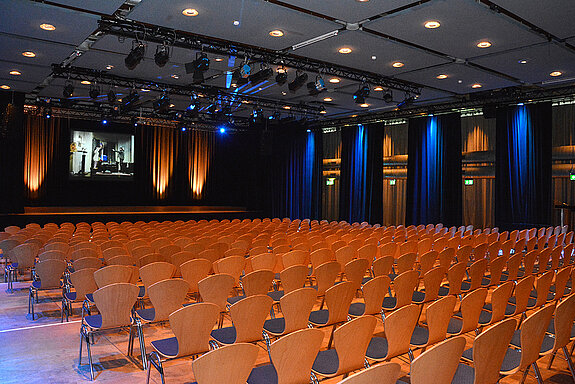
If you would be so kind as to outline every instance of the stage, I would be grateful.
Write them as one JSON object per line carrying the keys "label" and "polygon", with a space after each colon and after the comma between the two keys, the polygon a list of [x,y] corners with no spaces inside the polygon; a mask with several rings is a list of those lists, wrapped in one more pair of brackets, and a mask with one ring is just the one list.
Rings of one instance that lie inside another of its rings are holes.
{"label": "stage", "polygon": [[51,222],[59,224],[65,222],[70,222],[74,223],[83,222],[91,223],[97,221],[103,222],[114,221],[118,222],[127,221],[133,222],[138,221],[188,220],[213,219],[255,218],[262,215],[256,211],[249,211],[242,207],[220,206],[86,206],[82,207],[25,207],[24,213],[0,214],[0,229],[13,224],[22,227],[29,223],[37,223],[41,225]]}

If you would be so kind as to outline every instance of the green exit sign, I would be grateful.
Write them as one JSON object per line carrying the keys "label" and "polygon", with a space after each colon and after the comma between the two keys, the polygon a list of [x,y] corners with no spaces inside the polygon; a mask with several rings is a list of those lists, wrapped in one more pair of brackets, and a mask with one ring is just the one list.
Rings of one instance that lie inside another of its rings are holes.
{"label": "green exit sign", "polygon": [[465,179],[465,182],[464,180],[465,185],[472,185],[474,184],[474,180],[472,179]]}
{"label": "green exit sign", "polygon": [[570,179],[571,181],[575,181],[575,173],[571,173],[570,175]]}
{"label": "green exit sign", "polygon": [[335,184],[335,178],[327,178],[326,180],[326,184],[327,186],[331,186]]}
{"label": "green exit sign", "polygon": [[389,185],[393,186],[396,185],[396,179],[390,179],[389,181]]}

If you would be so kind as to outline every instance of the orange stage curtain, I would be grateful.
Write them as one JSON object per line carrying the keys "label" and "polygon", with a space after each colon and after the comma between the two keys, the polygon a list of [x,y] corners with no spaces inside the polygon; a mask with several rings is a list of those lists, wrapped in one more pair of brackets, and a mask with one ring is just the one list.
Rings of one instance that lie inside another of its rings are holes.
{"label": "orange stage curtain", "polygon": [[191,197],[198,200],[203,198],[204,188],[209,172],[214,150],[215,136],[213,132],[191,131],[187,142],[186,165],[186,170],[190,194]]}
{"label": "orange stage curtain", "polygon": [[177,156],[178,141],[177,130],[167,127],[150,127],[152,137],[150,159],[149,165],[152,178],[153,194],[156,199],[161,200],[168,198],[170,184],[174,172],[174,168]]}

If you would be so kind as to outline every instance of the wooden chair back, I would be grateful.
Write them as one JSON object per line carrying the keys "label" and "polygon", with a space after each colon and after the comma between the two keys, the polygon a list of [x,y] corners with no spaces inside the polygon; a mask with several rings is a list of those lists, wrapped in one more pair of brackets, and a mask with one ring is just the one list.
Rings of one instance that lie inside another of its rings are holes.
{"label": "wooden chair back", "polygon": [[363,368],[366,351],[376,326],[377,322],[376,318],[372,316],[361,316],[346,323],[334,331],[333,339],[339,362],[338,369],[334,376],[340,375],[346,373]]}
{"label": "wooden chair back", "polygon": [[303,265],[297,265],[297,264],[289,267],[280,272],[280,276],[281,284],[285,294],[304,287],[308,274],[308,268]]}
{"label": "wooden chair back", "polygon": [[[38,261],[42,261],[50,259],[54,259],[66,261],[67,257],[67,256],[64,252],[57,250],[48,250],[38,254]],[[32,263],[36,252],[31,252],[31,254],[23,255],[32,259]],[[19,263],[19,269],[20,267],[20,261]],[[29,259],[26,261],[29,262]],[[22,244],[25,245],[27,244]],[[21,256],[16,256],[19,257]]]}
{"label": "wooden chair back", "polygon": [[425,275],[426,273],[432,269],[438,257],[438,252],[436,251],[429,251],[425,253],[420,255],[419,265],[420,267],[420,272],[421,276]]}
{"label": "wooden chair back", "polygon": [[539,275],[545,272],[548,268],[548,264],[551,258],[552,249],[550,248],[546,248],[539,252],[539,253],[537,261],[538,271]]}
{"label": "wooden chair back", "polygon": [[396,304],[395,308],[400,308],[409,304],[412,302],[413,293],[417,287],[419,283],[419,275],[417,271],[412,270],[403,273],[397,276],[393,282],[393,288],[395,295],[396,300]]}
{"label": "wooden chair back", "polygon": [[524,313],[527,309],[529,298],[535,282],[535,278],[532,274],[527,276],[516,283],[513,296],[515,297],[515,303],[516,307],[515,311],[513,315]]}
{"label": "wooden chair back", "polygon": [[197,257],[209,260],[212,264],[217,261],[220,257],[220,255],[216,249],[207,249],[198,253]]}
{"label": "wooden chair back", "polygon": [[534,250],[529,252],[524,256],[523,260],[524,272],[524,276],[533,275],[536,260],[539,258],[540,250]]}
{"label": "wooden chair back", "polygon": [[330,249],[324,248],[320,248],[310,253],[310,257],[311,263],[315,273],[315,269],[321,265],[331,261],[335,261],[335,257],[333,253]]}
{"label": "wooden chair back", "polygon": [[344,265],[344,271],[347,281],[353,283],[353,286],[356,291],[361,288],[363,277],[364,277],[369,266],[369,262],[367,260],[362,258],[358,258],[351,261]]}
{"label": "wooden chair back", "polygon": [[347,245],[342,247],[338,249],[334,252],[335,260],[339,262],[341,264],[340,265],[344,266],[355,258],[355,251],[351,246]]}
{"label": "wooden chair back", "polygon": [[[21,270],[28,269],[33,267],[38,250],[37,246],[30,243],[25,243],[16,246],[10,250],[10,255],[11,259],[18,262],[18,269]],[[58,251],[48,251],[43,253],[49,254],[54,252],[62,254]],[[64,260],[64,258],[55,258],[60,260]]]}
{"label": "wooden chair back", "polygon": [[144,246],[140,246],[133,249],[131,249],[131,253],[134,258],[138,259],[149,254],[152,254],[156,252],[155,249],[150,246],[146,245]]}
{"label": "wooden chair back", "polygon": [[244,269],[245,265],[245,258],[240,256],[231,256],[220,259],[213,263],[213,268],[215,273],[223,273],[228,274],[234,277],[236,286],[239,284],[240,277]]}
{"label": "wooden chair back", "polygon": [[432,345],[446,339],[447,331],[450,320],[454,312],[457,301],[456,296],[447,296],[430,304],[426,310],[426,317],[429,333],[428,340],[426,345]]}
{"label": "wooden chair back", "polygon": [[506,264],[505,258],[501,256],[494,259],[489,263],[489,273],[490,271],[489,283],[488,285],[489,287],[498,285],[501,281],[503,270]]}
{"label": "wooden chair back", "polygon": [[550,256],[550,269],[554,270],[558,270],[561,261],[561,257],[563,252],[563,246],[559,245],[554,248],[553,249]]}
{"label": "wooden chair back", "polygon": [[264,322],[269,314],[273,304],[273,300],[268,295],[253,295],[245,298],[232,305],[229,310],[232,321],[236,331],[236,343],[251,342],[261,341]]}
{"label": "wooden chair back", "polygon": [[284,335],[294,331],[307,328],[309,316],[316,301],[317,295],[315,289],[307,287],[305,288],[300,288],[284,295],[280,300],[280,306],[285,322]]}
{"label": "wooden chair back", "polygon": [[279,256],[273,253],[264,253],[250,257],[251,266],[253,271],[262,270],[270,270],[274,271],[277,263],[280,258]]}
{"label": "wooden chair back", "polygon": [[393,256],[387,255],[389,256],[383,256],[375,260],[372,267],[374,276],[383,276],[383,275],[387,276],[391,274],[393,265],[395,260],[394,260]]}
{"label": "wooden chair back", "polygon": [[490,327],[475,338],[473,346],[473,362],[475,370],[475,383],[497,383],[500,378],[500,369],[517,325],[516,319],[507,319],[496,324]]}
{"label": "wooden chair back", "polygon": [[190,293],[198,292],[198,282],[207,277],[209,273],[212,268],[212,264],[209,260],[203,259],[193,259],[188,261],[181,264],[180,267],[182,278],[189,284],[190,288]]}
{"label": "wooden chair back", "polygon": [[377,245],[375,244],[366,244],[358,249],[357,252],[357,257],[360,258],[368,260],[368,268],[371,268],[372,265],[377,253]]}
{"label": "wooden chair back", "polygon": [[554,300],[557,301],[564,297],[567,284],[569,279],[571,275],[572,268],[569,266],[561,269],[556,273],[554,286],[555,290]]}
{"label": "wooden chair back", "polygon": [[169,244],[163,246],[158,249],[157,253],[159,253],[164,256],[165,259],[170,260],[173,255],[183,250],[182,249],[181,247],[175,244]]}
{"label": "wooden chair back", "polygon": [[362,288],[365,306],[364,315],[376,315],[381,313],[382,305],[384,298],[387,293],[391,283],[391,279],[386,274],[381,276],[377,276],[365,283]]}
{"label": "wooden chair back", "polygon": [[131,266],[135,264],[134,260],[132,256],[125,254],[127,255],[122,255],[116,256],[107,260],[107,264],[110,265],[120,265]]}
{"label": "wooden chair back", "polygon": [[389,242],[381,245],[378,248],[378,252],[376,256],[378,258],[380,258],[386,256],[390,256],[394,258],[394,259],[398,257],[399,253],[399,248],[398,244],[393,242]]}
{"label": "wooden chair back", "polygon": [[461,294],[461,284],[465,275],[467,268],[465,262],[458,262],[458,263],[450,267],[447,273],[448,280],[449,286],[449,295],[457,295]]}
{"label": "wooden chair back", "polygon": [[136,285],[128,283],[113,283],[100,288],[93,293],[95,303],[102,317],[102,324],[101,329],[128,326],[131,324],[131,311],[138,297],[139,289]]}
{"label": "wooden chair back", "polygon": [[431,381],[435,384],[450,384],[452,381],[459,364],[459,361],[465,347],[466,341],[463,336],[458,336],[444,341],[424,352],[411,362],[410,379],[412,384],[427,384]]}
{"label": "wooden chair back", "polygon": [[454,248],[446,248],[439,252],[438,257],[439,261],[439,265],[446,268],[447,270],[452,266],[450,265],[454,262],[455,254],[456,253]]}
{"label": "wooden chair back", "polygon": [[414,269],[415,262],[417,258],[417,254],[413,252],[414,253],[410,253],[402,254],[397,260],[397,273],[398,275],[408,271],[410,271]]}
{"label": "wooden chair back", "polygon": [[511,297],[514,287],[514,282],[508,281],[496,288],[493,292],[491,297],[492,313],[491,317],[490,324],[493,324],[502,320],[505,318],[506,314],[505,314],[509,299]]}
{"label": "wooden chair back", "polygon": [[463,324],[459,334],[463,334],[474,330],[478,328],[478,321],[486,299],[488,291],[486,288],[479,288],[466,295],[461,302],[461,311]]}
{"label": "wooden chair back", "polygon": [[329,313],[328,321],[325,325],[337,324],[346,321],[351,303],[355,295],[355,291],[353,283],[347,282],[342,282],[328,289],[325,294],[325,300]]}
{"label": "wooden chair back", "polygon": [[388,345],[388,351],[385,360],[407,353],[410,347],[410,340],[418,320],[420,312],[419,306],[411,304],[398,309],[387,316],[386,316],[384,324],[385,330],[385,335]]}
{"label": "wooden chair back", "polygon": [[170,314],[182,307],[189,289],[189,285],[185,280],[179,279],[169,279],[161,280],[147,287],[148,294],[155,311],[154,321],[163,321],[168,320]]}
{"label": "wooden chair back", "polygon": [[363,370],[339,382],[338,384],[370,384],[374,383],[383,384],[395,384],[401,373],[401,367],[398,363],[386,362],[388,363],[379,364]]}
{"label": "wooden chair back", "polygon": [[87,294],[91,294],[97,290],[98,288],[94,278],[94,271],[97,269],[87,268],[77,270],[70,274],[70,279],[73,286],[76,292],[76,301],[83,301],[86,297]]}
{"label": "wooden chair back", "polygon": [[309,252],[304,250],[293,250],[289,252],[282,255],[282,261],[284,268],[288,268],[294,265],[302,265],[306,266],[310,263],[310,259]]}
{"label": "wooden chair back", "polygon": [[310,379],[311,369],[323,341],[323,331],[316,329],[301,329],[283,337],[271,344],[270,349],[270,354],[278,379],[277,384],[285,384],[308,383]]}
{"label": "wooden chair back", "polygon": [[496,241],[492,243],[489,243],[487,250],[487,256],[490,261],[495,259],[495,258],[499,257],[500,243]]}
{"label": "wooden chair back", "polygon": [[100,259],[88,257],[89,258],[83,258],[75,260],[74,260],[72,264],[75,271],[78,271],[83,269],[90,268],[96,270],[102,267],[103,265],[102,261]]}
{"label": "wooden chair back", "polygon": [[245,296],[262,295],[267,295],[272,285],[273,280],[275,276],[274,272],[270,270],[262,270],[264,269],[251,272],[245,275],[242,279],[242,285],[244,292]]}
{"label": "wooden chair back", "polygon": [[523,370],[539,359],[542,342],[555,310],[555,305],[553,304],[543,307],[532,314],[521,324],[521,359],[519,367],[519,370]]}
{"label": "wooden chair back", "polygon": [[207,353],[192,362],[192,368],[197,384],[219,384],[223,383],[230,384],[245,384],[256,361],[259,352],[259,348],[252,344],[244,343],[240,343],[222,347]]}
{"label": "wooden chair back", "polygon": [[481,259],[476,261],[469,267],[470,285],[469,289],[466,291],[472,291],[480,287],[481,287],[482,280],[487,268],[487,259]]}
{"label": "wooden chair back", "polygon": [[[235,285],[235,281],[233,276],[225,274],[215,274],[206,277],[198,282],[198,288],[200,295],[204,302],[208,302],[216,304],[220,309],[221,312],[226,312],[226,307],[227,299]],[[182,269],[183,275],[184,273],[184,269]]]}
{"label": "wooden chair back", "polygon": [[178,341],[178,353],[176,357],[194,355],[206,352],[210,350],[209,342],[210,338],[210,334],[217,321],[220,310],[218,306],[212,303],[196,303],[196,304],[178,309],[169,315],[169,320],[171,328]]}
{"label": "wooden chair back", "polygon": [[194,253],[196,256],[197,258],[199,254],[199,253],[205,250],[205,246],[202,244],[197,242],[193,242],[183,247],[183,250],[186,251]]}
{"label": "wooden chair back", "polygon": [[475,261],[483,259],[485,259],[487,254],[488,244],[486,243],[482,243],[477,245],[473,248],[471,255],[473,260]]}
{"label": "wooden chair back", "polygon": [[35,268],[35,272],[39,277],[41,281],[41,285],[42,289],[54,289],[62,287],[60,284],[62,276],[67,267],[66,261],[61,260],[49,259],[44,261],[36,263]]}
{"label": "wooden chair back", "polygon": [[424,302],[430,302],[436,300],[438,297],[440,287],[443,280],[447,273],[447,268],[439,266],[432,269],[426,273],[423,277],[423,282],[425,290],[425,298]]}
{"label": "wooden chair back", "polygon": [[[108,263],[109,260],[118,256],[120,256],[131,255],[127,249],[123,247],[110,247],[112,248],[107,248],[102,251],[102,253],[104,260]],[[92,257],[96,257],[95,253]]]}
{"label": "wooden chair back", "polygon": [[63,252],[67,255],[71,252],[71,247],[65,242],[53,242],[51,243],[47,243],[44,245],[44,249],[47,250],[58,250]]}
{"label": "wooden chair back", "polygon": [[133,269],[128,266],[122,265],[111,265],[100,269],[94,272],[94,278],[99,288],[112,284],[119,283],[129,283],[131,279]]}
{"label": "wooden chair back", "polygon": [[158,282],[163,280],[170,279],[175,275],[176,268],[173,264],[164,262],[156,262],[154,263],[148,264],[140,268],[139,269],[139,275],[144,285],[147,289],[152,285]]}
{"label": "wooden chair back", "polygon": [[413,253],[417,254],[418,250],[418,241],[416,240],[408,240],[407,242],[400,244],[399,249],[399,253],[400,255],[404,255],[408,253]]}
{"label": "wooden chair back", "polygon": [[71,260],[75,260],[86,257],[99,258],[100,256],[96,250],[89,248],[79,248],[81,249],[73,250],[68,254],[68,258]]}
{"label": "wooden chair back", "polygon": [[517,254],[510,257],[507,261],[506,265],[507,279],[509,281],[516,281],[518,278],[519,269],[523,260],[523,255],[521,254]]}
{"label": "wooden chair back", "polygon": [[314,271],[317,287],[318,296],[321,296],[325,294],[326,290],[333,286],[337,277],[341,271],[341,265],[336,261],[330,261],[325,263],[318,266]]}
{"label": "wooden chair back", "polygon": [[470,261],[471,255],[473,249],[470,245],[466,245],[456,250],[456,258],[458,263],[462,262],[466,264]]}
{"label": "wooden chair back", "polygon": [[555,340],[553,349],[553,353],[566,346],[571,340],[571,334],[573,323],[575,320],[575,295],[572,294],[558,304],[555,310],[554,322],[555,334]]}
{"label": "wooden chair back", "polygon": [[555,275],[555,270],[549,270],[542,275],[538,277],[535,284],[535,288],[537,292],[537,298],[535,308],[541,307],[547,303],[548,299],[549,292]]}

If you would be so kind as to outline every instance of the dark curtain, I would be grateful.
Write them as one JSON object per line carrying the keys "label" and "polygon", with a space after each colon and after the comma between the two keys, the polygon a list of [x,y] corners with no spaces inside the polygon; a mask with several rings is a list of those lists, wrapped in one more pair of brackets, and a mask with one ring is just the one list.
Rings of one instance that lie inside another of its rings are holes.
{"label": "dark curtain", "polygon": [[383,123],[375,123],[364,126],[360,124],[354,127],[342,127],[342,143],[340,183],[340,219],[351,223],[367,221],[372,224],[381,223],[383,219],[383,135],[384,127]]}
{"label": "dark curtain", "polygon": [[24,161],[24,130],[23,126],[24,106],[24,94],[15,92],[0,91],[0,178],[1,182],[0,193],[0,213],[16,213],[23,212],[24,206],[23,159]]}
{"label": "dark curtain", "polygon": [[527,228],[551,225],[552,209],[552,103],[537,103],[539,104],[521,105],[498,109],[497,114],[495,200],[495,215],[496,225],[504,229]]}
{"label": "dark curtain", "polygon": [[408,154],[406,212],[406,225],[412,225],[442,223],[446,226],[460,225],[462,214],[461,143],[461,121],[459,113],[437,116],[432,116],[410,119],[408,130]]}
{"label": "dark curtain", "polygon": [[271,157],[273,166],[270,170],[271,210],[272,217],[288,217],[292,219],[321,219],[322,197],[321,191],[323,158],[323,144],[321,131],[312,131],[307,129],[307,124],[300,122],[291,122],[271,127],[273,138]]}

